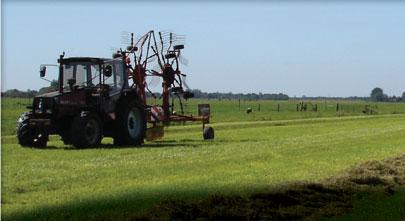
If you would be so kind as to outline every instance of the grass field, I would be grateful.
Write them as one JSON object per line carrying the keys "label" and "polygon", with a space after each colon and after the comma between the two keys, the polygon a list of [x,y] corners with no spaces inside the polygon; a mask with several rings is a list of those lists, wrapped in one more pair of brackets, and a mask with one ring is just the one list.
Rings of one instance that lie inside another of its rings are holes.
{"label": "grass field", "polygon": [[[302,181],[318,181],[341,173],[349,167],[370,160],[379,160],[405,153],[405,113],[405,104],[393,103],[371,104],[379,113],[374,115],[364,115],[361,111],[366,103],[339,101],[341,110],[336,112],[336,102],[318,102],[318,111],[296,112],[297,101],[260,101],[260,113],[257,107],[258,101],[242,101],[240,112],[238,101],[210,101],[216,137],[214,141],[202,141],[201,129],[200,125],[177,126],[169,127],[163,140],[147,143],[140,148],[117,148],[112,145],[112,140],[105,138],[100,148],[78,150],[64,145],[57,136],[52,137],[47,149],[32,149],[22,148],[18,145],[13,131],[19,114],[24,111],[24,106],[11,99],[2,99],[2,220],[27,220],[31,219],[50,220],[127,219],[141,213],[153,205],[166,199],[187,200],[201,199],[214,194],[230,195],[235,194],[244,196],[289,182]],[[366,214],[372,214],[382,208],[395,219],[402,218],[403,210],[392,205],[405,204],[404,190],[399,190],[397,194],[390,198],[384,198],[377,193],[357,202],[355,211],[341,219],[354,220]],[[190,102],[188,109],[193,110],[197,102],[208,102],[199,100]],[[254,112],[248,115],[243,111],[248,107],[252,107]],[[281,107],[280,113],[276,110],[279,103]],[[380,203],[375,203],[377,199],[381,199]]]}
{"label": "grass field", "polygon": [[[259,121],[266,121],[309,118],[328,117],[357,116],[364,116],[363,111],[366,105],[372,108],[378,114],[405,114],[405,102],[399,103],[380,103],[360,101],[354,101],[338,100],[334,101],[312,100],[303,100],[272,101],[267,100],[263,101],[235,100],[220,100],[214,99],[210,100],[196,99],[192,99],[185,103],[185,113],[190,114],[197,115],[197,104],[202,103],[210,103],[212,115],[211,119],[211,123],[232,122]],[[32,99],[20,98],[2,98],[2,114],[1,119],[2,123],[1,130],[3,135],[10,135],[15,134],[15,127],[16,121],[22,112],[26,111],[26,106],[32,105]],[[302,101],[307,102],[307,111],[297,111],[297,105]],[[246,114],[246,108],[252,108],[253,112],[250,114]],[[150,99],[151,104],[159,103],[162,101]],[[315,104],[317,107],[317,111],[312,111]]]}

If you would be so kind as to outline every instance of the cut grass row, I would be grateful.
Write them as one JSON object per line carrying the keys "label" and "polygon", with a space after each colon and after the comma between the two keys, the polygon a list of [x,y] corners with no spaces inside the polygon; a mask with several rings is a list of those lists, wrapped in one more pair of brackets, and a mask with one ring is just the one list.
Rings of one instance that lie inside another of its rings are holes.
{"label": "cut grass row", "polygon": [[[402,190],[405,184],[405,153],[401,155],[379,161],[372,160],[352,167],[343,173],[318,182],[300,182],[288,183],[246,196],[234,195],[212,195],[203,199],[189,201],[173,200],[162,202],[152,207],[140,217],[130,217],[139,220],[239,220],[320,220],[327,217],[338,217],[344,219],[369,220],[368,218],[375,220],[403,220],[405,216],[404,200],[401,204]],[[367,213],[362,214],[367,207]],[[354,212],[349,211],[354,207]],[[343,213],[347,215],[342,217]]]}
{"label": "cut grass row", "polygon": [[211,142],[202,142],[200,126],[170,127],[163,141],[146,143],[143,148],[114,148],[110,139],[104,139],[102,148],[76,150],[63,145],[56,137],[50,141],[50,149],[25,149],[18,146],[13,136],[2,137],[2,218],[6,220],[17,219],[24,220],[32,218],[58,220],[62,219],[79,220],[96,219],[102,217],[118,219],[127,217],[140,212],[161,200],[170,199],[194,199],[217,193],[246,195],[282,183],[300,180],[315,181],[337,174],[352,165],[372,159],[381,159],[405,152],[405,116],[401,115],[372,117],[355,117],[344,120],[337,118],[318,120],[297,121],[262,123],[222,123],[214,124],[216,131],[216,139]]}
{"label": "cut grass row", "polygon": [[384,220],[391,221],[400,221],[405,220],[405,186],[397,188],[395,194],[389,195],[383,192],[373,192],[364,194],[363,198],[355,201],[353,206],[354,206],[352,211],[346,214],[339,216],[327,219],[324,221],[337,221],[341,220],[348,221],[357,221],[361,220],[376,221],[380,221]]}

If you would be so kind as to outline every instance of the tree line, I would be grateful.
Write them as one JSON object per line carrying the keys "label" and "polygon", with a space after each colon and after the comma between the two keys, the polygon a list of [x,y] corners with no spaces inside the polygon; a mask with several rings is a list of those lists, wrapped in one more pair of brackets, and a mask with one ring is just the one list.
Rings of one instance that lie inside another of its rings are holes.
{"label": "tree line", "polygon": [[[234,93],[230,92],[226,93],[216,92],[204,92],[198,89],[189,90],[194,94],[194,98],[207,99],[231,99],[254,100],[287,100],[291,98],[287,95],[282,93]],[[355,97],[355,96],[343,98],[344,97],[305,97],[307,96],[298,97],[298,99],[320,99],[324,100],[331,99],[339,99],[362,100],[378,102],[405,102],[405,92],[402,93],[402,96],[389,96],[384,93],[382,88],[376,87],[371,92],[370,97]],[[32,98],[38,95],[57,90],[58,86],[58,81],[52,81],[49,87],[44,87],[37,91],[29,89],[25,91],[21,91],[17,89],[11,89],[1,93],[1,97],[22,98]],[[161,97],[161,93],[154,93],[154,96],[157,98]],[[153,96],[148,95],[149,98]]]}
{"label": "tree line", "polygon": [[[245,94],[241,93],[224,93],[216,92],[212,93],[204,92],[198,89],[195,89],[188,91],[194,94],[194,98],[209,99],[235,99],[258,100],[288,100],[289,96],[285,94],[280,93],[276,94],[276,93],[272,94],[266,93],[249,93]],[[57,81],[53,81],[49,87],[42,87],[39,91],[33,90],[21,91],[17,89],[12,89],[1,93],[1,97],[22,98],[31,98],[41,94],[57,90],[58,89],[58,85]],[[160,93],[153,93],[156,98],[162,97]],[[148,97],[152,97],[148,92]]]}
{"label": "tree line", "polygon": [[58,88],[58,82],[57,80],[53,80],[48,87],[44,87],[38,90],[31,90],[29,89],[25,91],[17,90],[19,89],[14,89],[8,90],[4,92],[1,92],[1,97],[20,98],[32,98],[38,95],[46,93],[57,90]]}
{"label": "tree line", "polygon": [[230,92],[226,93],[216,92],[211,93],[207,92],[202,92],[201,90],[197,89],[192,89],[194,90],[189,91],[193,93],[195,98],[210,99],[234,99],[255,100],[288,100],[289,96],[285,94],[281,93],[247,93],[246,94],[242,93],[234,93]]}

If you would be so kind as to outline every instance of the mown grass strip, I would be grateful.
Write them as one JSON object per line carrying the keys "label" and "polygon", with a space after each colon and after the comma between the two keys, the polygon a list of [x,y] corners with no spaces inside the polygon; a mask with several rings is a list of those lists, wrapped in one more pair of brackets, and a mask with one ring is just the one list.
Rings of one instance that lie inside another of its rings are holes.
{"label": "mown grass strip", "polygon": [[138,213],[154,204],[167,199],[199,199],[215,193],[247,195],[277,184],[299,180],[316,181],[340,172],[352,165],[372,159],[380,159],[398,154],[405,151],[405,117],[396,115],[391,117],[343,120],[338,119],[321,122],[292,124],[283,126],[274,126],[235,128],[231,126],[216,130],[217,139],[210,142],[202,142],[200,130],[168,132],[166,138],[158,142],[151,142],[140,148],[116,148],[108,143],[101,148],[76,150],[64,145],[57,139],[50,141],[51,149],[33,149],[21,148],[10,139],[8,143],[2,143],[2,162],[2,216],[5,220],[16,219],[26,220],[35,217],[39,219],[86,220],[98,217],[117,217]]}

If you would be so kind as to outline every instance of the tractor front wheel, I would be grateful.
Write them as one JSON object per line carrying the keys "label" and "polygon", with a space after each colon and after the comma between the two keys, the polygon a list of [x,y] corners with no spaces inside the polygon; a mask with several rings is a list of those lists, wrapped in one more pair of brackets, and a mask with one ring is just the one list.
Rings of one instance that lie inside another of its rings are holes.
{"label": "tractor front wheel", "polygon": [[33,126],[29,124],[29,120],[30,120],[32,116],[32,112],[24,112],[20,117],[17,123],[17,136],[19,144],[24,147],[45,147],[47,144],[48,138],[48,134],[40,130],[37,126]]}
{"label": "tractor front wheel", "polygon": [[101,122],[97,115],[93,114],[88,114],[85,116],[76,116],[73,120],[71,127],[70,140],[69,140],[74,146],[79,148],[92,147],[98,146],[101,142],[102,136],[102,129]]}

